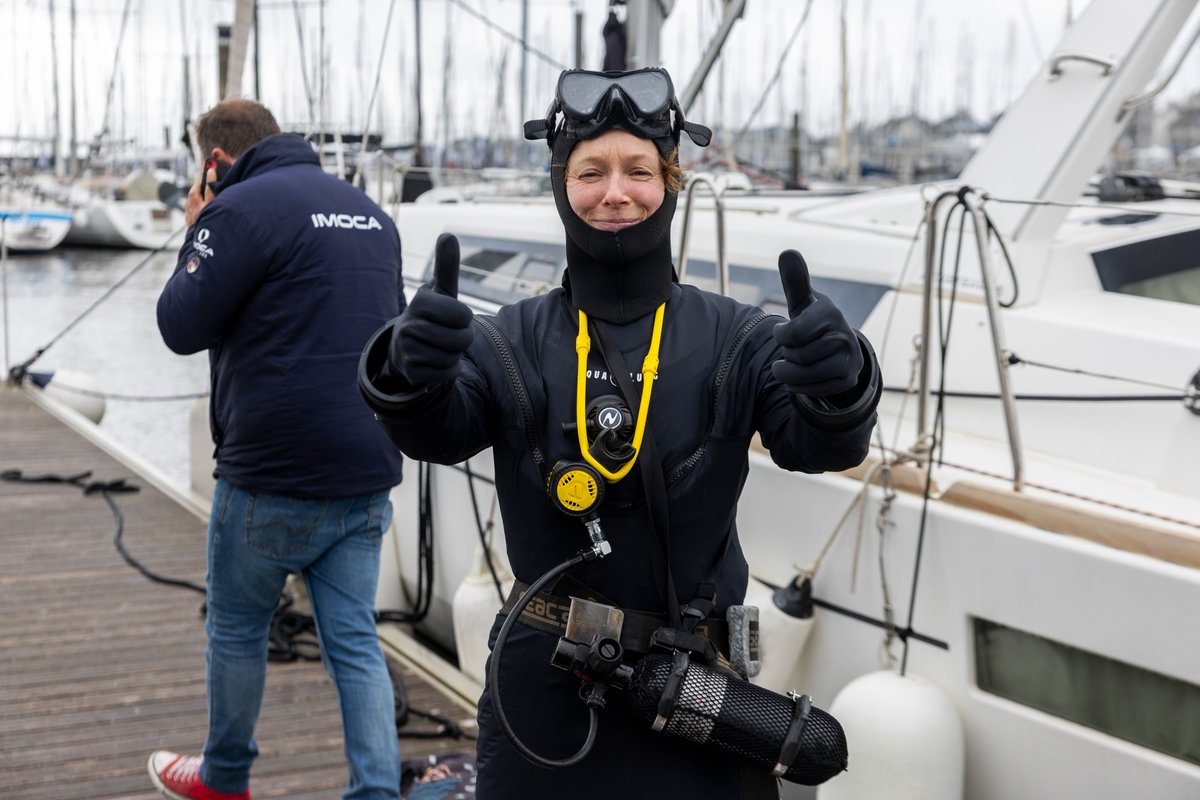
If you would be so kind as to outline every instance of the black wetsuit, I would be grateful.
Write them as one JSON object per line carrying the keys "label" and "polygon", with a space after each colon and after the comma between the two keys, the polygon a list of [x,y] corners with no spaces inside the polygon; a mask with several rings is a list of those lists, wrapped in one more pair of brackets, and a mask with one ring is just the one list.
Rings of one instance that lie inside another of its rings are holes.
{"label": "black wetsuit", "polygon": [[[690,286],[673,284],[670,292],[648,422],[666,478],[669,503],[671,563],[680,603],[689,601],[725,546],[748,469],[748,451],[755,432],[783,469],[812,472],[850,468],[865,458],[878,400],[877,390],[837,416],[839,425],[803,406],[772,375],[770,365],[781,356],[771,332],[779,320],[754,307]],[[509,379],[487,336],[478,327],[458,381],[414,394],[390,397],[376,377],[387,353],[390,330],[381,331],[367,348],[360,377],[366,396],[393,440],[410,458],[452,464],[491,446],[510,562],[518,579],[530,583],[589,543],[582,523],[553,508],[546,492],[547,471],[560,459],[580,460],[576,434],[563,432],[563,423],[575,422],[578,314],[561,288],[547,294],[501,309],[493,321],[511,346],[524,381],[533,428],[527,431]],[[707,798],[762,797],[743,793],[737,763],[634,723],[615,694],[600,715],[599,732],[592,753],[576,767],[552,770],[528,763],[503,737],[486,691],[479,702],[478,796],[483,799],[564,797],[601,800],[674,797]],[[521,740],[545,758],[562,759],[578,751],[587,730],[587,710],[578,697],[580,680],[549,664],[557,637],[518,623],[503,650],[501,682],[503,709]],[[660,549],[644,500],[639,461],[633,472],[610,489],[599,515],[613,551],[608,557],[573,568],[572,575],[622,607],[664,613]],[[716,616],[744,599],[748,566],[734,535],[717,574]],[[639,371],[651,337],[652,314],[622,325],[599,322],[632,371]],[[588,398],[617,392],[593,339],[587,383]],[[492,631],[492,644],[503,618],[498,616]]]}

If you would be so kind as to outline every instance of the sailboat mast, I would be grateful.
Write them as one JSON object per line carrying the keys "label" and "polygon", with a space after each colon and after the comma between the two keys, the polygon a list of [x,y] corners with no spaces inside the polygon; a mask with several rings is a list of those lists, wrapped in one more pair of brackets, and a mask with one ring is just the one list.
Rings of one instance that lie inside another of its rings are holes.
{"label": "sailboat mast", "polygon": [[423,136],[422,93],[421,10],[421,0],[414,0],[414,17],[415,81],[415,115],[416,119],[415,140],[415,148],[412,162],[414,166],[421,167],[426,166],[426,159],[423,147]]}
{"label": "sailboat mast", "polygon": [[222,88],[222,99],[242,96],[242,82],[247,46],[249,39],[249,30],[253,24],[255,0],[238,0],[236,7],[231,40],[227,61],[225,84]]}
{"label": "sailboat mast", "polygon": [[53,138],[53,160],[55,174],[59,176],[63,174],[62,161],[60,157],[61,131],[60,97],[56,36],[56,17],[54,0],[49,0],[51,59],[52,63],[53,105],[54,109],[53,120],[54,133]]}
{"label": "sailboat mast", "polygon": [[322,152],[325,141],[325,130],[328,118],[326,111],[326,74],[327,68],[325,46],[325,0],[319,0],[319,28],[318,43],[319,53],[317,61],[318,71],[318,109],[320,116],[318,139],[318,152]]}
{"label": "sailboat mast", "polygon": [[[187,35],[188,31],[186,7],[186,0],[180,0],[180,23],[181,43],[183,52],[182,97],[182,118],[183,130],[187,133],[192,117],[190,58],[190,49]],[[193,149],[196,149],[196,143],[192,142]],[[187,134],[190,140],[190,133]]]}
{"label": "sailboat mast", "polygon": [[68,175],[73,179],[76,175],[77,129],[76,90],[76,67],[75,60],[76,46],[76,7],[75,0],[70,0],[69,10],[70,32],[70,94],[71,98],[70,117],[70,150],[68,158]]}
{"label": "sailboat mast", "polygon": [[848,137],[848,90],[847,43],[846,0],[842,0],[840,11],[839,34],[840,50],[839,121],[839,172],[844,176],[848,177],[849,169]]}
{"label": "sailboat mast", "polygon": [[259,8],[258,0],[253,0],[252,18],[254,42],[254,86],[255,100],[261,102],[260,65]]}
{"label": "sailboat mast", "polygon": [[[527,94],[528,46],[528,0],[522,0],[521,27],[520,39],[521,45],[519,101],[517,120],[522,121],[527,118]],[[528,152],[527,148],[522,148],[523,153]]]}

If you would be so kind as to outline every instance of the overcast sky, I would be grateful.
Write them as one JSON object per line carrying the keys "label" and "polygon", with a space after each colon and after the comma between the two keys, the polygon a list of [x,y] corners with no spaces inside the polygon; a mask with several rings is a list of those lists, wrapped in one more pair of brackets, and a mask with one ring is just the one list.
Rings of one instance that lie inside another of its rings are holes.
{"label": "overcast sky", "polygon": [[[851,119],[875,121],[912,110],[937,119],[966,106],[977,118],[995,114],[1019,93],[1060,38],[1069,10],[1078,16],[1089,0],[846,0]],[[518,109],[521,54],[513,39],[521,30],[522,0],[420,0],[424,131],[427,142],[471,132],[518,134],[522,120],[544,112],[560,68],[574,65],[576,12],[583,13],[584,67],[596,69],[601,63],[607,0],[529,0],[527,108]],[[346,129],[361,130],[377,72],[380,88],[370,123],[389,143],[410,142],[415,128],[415,0],[260,0],[261,98],[283,123],[303,127],[310,123],[308,94],[320,94],[320,19],[324,13],[325,118]],[[150,146],[178,136],[184,113],[183,56],[191,58],[191,101],[193,114],[216,101],[216,28],[233,20],[234,0],[75,0],[76,132],[81,143],[99,133],[106,108],[114,135]],[[810,16],[789,50],[787,44],[803,15],[808,0],[751,0],[689,117],[714,126],[741,129],[779,65],[781,76],[754,119],[754,125],[780,123],[801,112],[809,129],[822,134],[836,130],[840,0],[813,0]],[[48,136],[53,130],[50,0],[0,0],[0,67],[14,79],[0,82],[0,136]],[[661,57],[682,92],[717,26],[719,0],[677,0],[661,34]],[[70,0],[54,0],[62,134],[69,133]],[[1192,53],[1165,99],[1180,98],[1200,86],[1200,57]],[[253,52],[244,73],[243,94],[254,93]],[[131,8],[119,54],[116,49],[126,2]],[[301,49],[310,79],[306,94]]]}

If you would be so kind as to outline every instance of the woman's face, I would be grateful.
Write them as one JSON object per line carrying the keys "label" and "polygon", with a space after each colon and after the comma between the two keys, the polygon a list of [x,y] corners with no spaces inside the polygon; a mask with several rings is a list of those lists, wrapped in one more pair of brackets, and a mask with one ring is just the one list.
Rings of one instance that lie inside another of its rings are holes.
{"label": "woman's face", "polygon": [[665,189],[658,150],[653,142],[615,128],[596,138],[579,142],[572,151],[566,165],[566,191],[572,210],[592,228],[615,232],[636,224],[655,212],[663,202]]}

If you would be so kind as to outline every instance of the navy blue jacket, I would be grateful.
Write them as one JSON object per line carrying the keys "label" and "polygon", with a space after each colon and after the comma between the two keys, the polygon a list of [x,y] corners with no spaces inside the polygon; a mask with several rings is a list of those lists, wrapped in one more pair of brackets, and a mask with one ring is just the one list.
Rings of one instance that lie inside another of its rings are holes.
{"label": "navy blue jacket", "polygon": [[356,388],[356,366],[368,337],[404,308],[399,235],[391,219],[360,190],[324,172],[311,146],[300,137],[283,134],[261,140],[238,159],[220,185],[220,194],[204,208],[188,232],[175,269],[156,305],[159,329],[168,348],[183,355],[209,349],[211,373],[210,421],[217,459],[216,475],[245,490],[300,497],[344,497],[383,490],[400,482],[402,457],[378,427]]}

